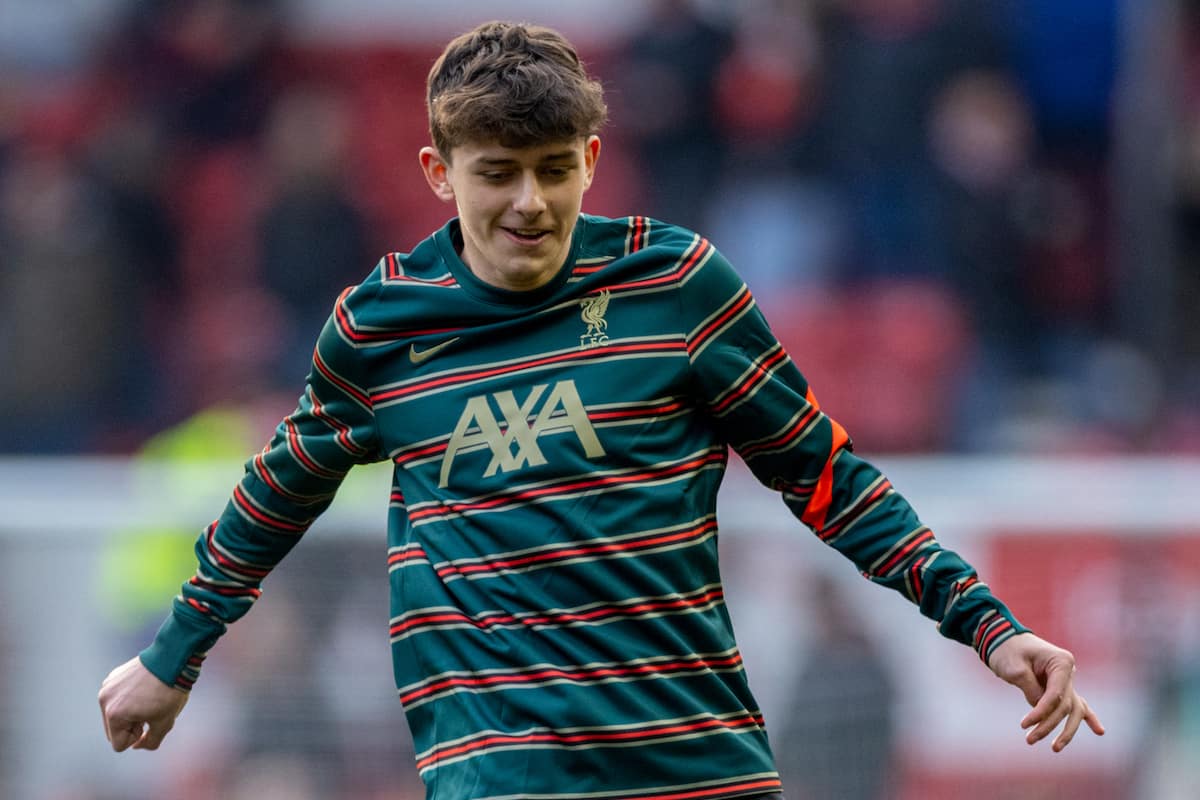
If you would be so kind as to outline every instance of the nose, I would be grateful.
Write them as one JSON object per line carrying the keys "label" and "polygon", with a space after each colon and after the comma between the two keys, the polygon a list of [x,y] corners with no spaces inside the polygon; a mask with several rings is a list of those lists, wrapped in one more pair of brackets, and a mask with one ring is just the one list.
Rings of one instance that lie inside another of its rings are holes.
{"label": "nose", "polygon": [[546,204],[542,188],[536,174],[527,171],[522,176],[517,188],[517,192],[513,199],[513,206],[515,211],[524,216],[532,218],[536,216],[546,209]]}

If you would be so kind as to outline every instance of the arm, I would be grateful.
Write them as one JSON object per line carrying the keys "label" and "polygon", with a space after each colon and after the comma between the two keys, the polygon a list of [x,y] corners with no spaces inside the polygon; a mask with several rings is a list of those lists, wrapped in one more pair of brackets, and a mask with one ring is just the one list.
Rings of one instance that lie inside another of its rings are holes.
{"label": "arm", "polygon": [[379,440],[372,411],[357,370],[361,361],[353,345],[343,337],[335,316],[321,333],[306,388],[296,410],[280,423],[270,444],[246,463],[246,471],[220,517],[203,532],[196,544],[197,572],[182,588],[153,643],[132,661],[115,669],[104,682],[99,697],[106,734],[116,751],[127,748],[154,749],[170,729],[200,671],[205,655],[230,624],[246,613],[261,593],[261,583],[330,503],[345,474],[356,464],[379,460]]}
{"label": "arm", "polygon": [[960,556],[942,545],[882,473],[853,453],[851,439],[842,427],[822,412],[808,384],[770,330],[743,283],[717,253],[681,291],[682,314],[693,317],[686,324],[696,392],[724,439],[732,445],[761,482],[781,492],[788,508],[824,542],[850,559],[867,579],[901,593],[934,621],[942,635],[971,646],[998,676],[1020,687],[1035,708],[1022,722],[1033,744],[1066,718],[1067,724],[1053,748],[1061,751],[1084,719],[1099,734],[1104,728],[1072,686],[1073,655],[1031,635]]}

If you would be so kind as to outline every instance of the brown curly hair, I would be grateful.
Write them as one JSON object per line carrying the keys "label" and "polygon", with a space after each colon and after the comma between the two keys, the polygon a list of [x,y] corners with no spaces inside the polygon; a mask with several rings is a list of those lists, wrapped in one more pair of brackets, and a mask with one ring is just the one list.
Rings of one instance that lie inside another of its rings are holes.
{"label": "brown curly hair", "polygon": [[589,76],[572,44],[556,30],[540,26],[496,21],[485,23],[451,41],[431,69],[427,82],[427,106],[431,139],[442,157],[449,160],[452,147],[468,143],[497,142],[504,147],[521,148],[548,142],[565,141],[598,133],[608,117],[601,84]]}

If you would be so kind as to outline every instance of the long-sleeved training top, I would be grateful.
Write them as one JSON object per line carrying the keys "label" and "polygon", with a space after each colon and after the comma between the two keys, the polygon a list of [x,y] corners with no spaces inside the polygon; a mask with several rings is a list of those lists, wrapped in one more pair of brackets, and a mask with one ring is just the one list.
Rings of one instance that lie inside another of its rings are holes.
{"label": "long-sleeved training top", "polygon": [[365,281],[343,293],[317,344],[309,380],[297,410],[280,424],[270,445],[252,458],[225,511],[197,540],[198,567],[142,661],[165,683],[190,690],[208,650],[259,594],[261,582],[327,505],[352,465],[388,459],[394,463],[388,530],[393,670],[430,800],[694,800],[755,795],[780,788],[760,713],[747,684],[718,573],[716,501],[730,446],[821,540],[847,556],[867,578],[904,594],[950,638],[973,646],[982,658],[1023,627],[958,555],[943,548],[880,471],[853,454],[847,432],[821,411],[806,381],[768,326],[744,283],[713,245],[693,232],[642,217],[614,219],[582,215],[563,269],[547,286],[522,293],[480,282],[460,259],[461,233],[453,220],[407,254],[386,255]]}

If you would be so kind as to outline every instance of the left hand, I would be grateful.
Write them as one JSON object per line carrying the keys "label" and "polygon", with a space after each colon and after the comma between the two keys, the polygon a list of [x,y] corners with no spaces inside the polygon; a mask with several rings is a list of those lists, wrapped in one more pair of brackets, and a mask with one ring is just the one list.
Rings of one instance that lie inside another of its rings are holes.
{"label": "left hand", "polygon": [[1065,725],[1052,744],[1052,750],[1057,753],[1066,748],[1083,721],[1097,735],[1104,735],[1105,729],[1098,717],[1074,687],[1075,659],[1073,654],[1030,633],[1023,633],[1011,637],[999,645],[992,654],[988,665],[997,676],[1021,689],[1032,709],[1020,722],[1022,729],[1030,729],[1025,740],[1032,745],[1047,736],[1065,719]]}
{"label": "left hand", "polygon": [[135,749],[156,750],[170,731],[188,699],[188,694],[163,682],[147,669],[136,656],[110,672],[103,682],[98,696],[105,733],[114,751],[120,752],[130,748]]}

